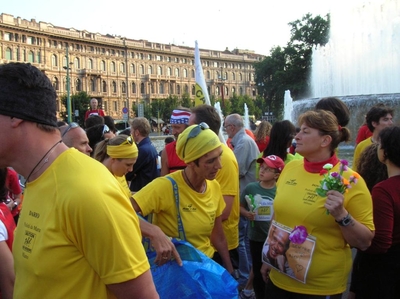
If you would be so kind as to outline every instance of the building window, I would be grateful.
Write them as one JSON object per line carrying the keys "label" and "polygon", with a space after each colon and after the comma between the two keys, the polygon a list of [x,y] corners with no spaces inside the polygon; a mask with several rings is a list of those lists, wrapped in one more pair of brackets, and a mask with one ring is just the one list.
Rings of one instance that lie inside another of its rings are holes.
{"label": "building window", "polygon": [[196,86],[192,85],[192,95],[195,95],[195,87]]}
{"label": "building window", "polygon": [[236,79],[235,73],[232,73],[232,80],[235,81]]}
{"label": "building window", "polygon": [[179,77],[179,69],[177,68],[175,68],[175,76],[178,77]]}
{"label": "building window", "polygon": [[121,73],[125,73],[125,64],[124,63],[120,63],[120,71]]}
{"label": "building window", "polygon": [[100,64],[100,68],[102,71],[106,71],[106,64],[104,60],[103,61],[102,60]]}
{"label": "building window", "polygon": [[57,61],[57,57],[54,53],[51,57],[52,68],[53,67],[57,67],[58,65]]}
{"label": "building window", "polygon": [[177,85],[176,89],[177,87],[177,94],[180,95],[181,93],[181,89],[180,85]]}
{"label": "building window", "polygon": [[173,83],[170,83],[170,86],[169,93],[172,94],[174,93]]}
{"label": "building window", "polygon": [[80,68],[80,59],[76,57],[74,60],[74,66],[76,70],[79,70]]}
{"label": "building window", "polygon": [[133,74],[135,73],[135,66],[136,65],[132,64],[130,66],[130,73]]}
{"label": "building window", "polygon": [[91,70],[93,69],[93,60],[92,59],[88,59],[88,69]]}
{"label": "building window", "polygon": [[112,92],[115,93],[117,92],[117,85],[115,81],[113,81],[112,84]]}
{"label": "building window", "polygon": [[188,85],[185,84],[184,87],[184,91],[187,95],[189,93],[189,89]]}
{"label": "building window", "polygon": [[148,67],[148,74],[151,75],[152,73],[152,67],[150,64]]}
{"label": "building window", "polygon": [[147,60],[152,60],[152,55],[150,54],[148,54],[147,58],[149,59]]}
{"label": "building window", "polygon": [[207,71],[206,74],[206,76],[208,80],[211,79],[210,71]]}
{"label": "building window", "polygon": [[92,79],[90,79],[90,91],[94,92],[95,90],[95,81]]}
{"label": "building window", "polygon": [[231,92],[232,90],[232,94],[235,94],[236,92],[236,88],[234,87],[233,86]]}
{"label": "building window", "polygon": [[131,85],[131,90],[133,94],[136,94],[136,85],[133,81]]}
{"label": "building window", "polygon": [[124,82],[122,82],[121,87],[121,91],[122,93],[126,93],[126,83]]}
{"label": "building window", "polygon": [[4,32],[4,40],[7,41],[11,41],[12,39],[12,33],[10,33],[6,32],[5,34]]}
{"label": "building window", "polygon": [[195,78],[195,71],[193,70],[191,70],[191,77],[194,78]]}
{"label": "building window", "polygon": [[107,91],[107,85],[106,81],[103,80],[102,83],[102,92],[106,93]]}
{"label": "building window", "polygon": [[39,50],[37,53],[37,63],[41,63],[41,53]]}
{"label": "building window", "polygon": [[6,50],[5,54],[5,58],[8,60],[12,60],[12,55],[13,57],[12,53],[12,49],[8,47]]}
{"label": "building window", "polygon": [[153,95],[155,92],[154,88],[154,84],[152,81],[150,84],[149,82],[150,91]]}
{"label": "building window", "polygon": [[111,64],[111,72],[116,72],[116,65],[114,61],[112,61]]}
{"label": "building window", "polygon": [[140,53],[139,58],[139,59],[143,60],[144,58],[144,57],[143,53]]}
{"label": "building window", "polygon": [[145,92],[145,90],[144,83],[141,83],[140,88],[141,95],[142,94],[146,93]]}
{"label": "building window", "polygon": [[171,69],[169,66],[167,69],[167,76],[171,76],[172,72],[171,73]]}
{"label": "building window", "polygon": [[157,75],[162,75],[162,68],[163,67],[159,66],[157,68]]}
{"label": "building window", "polygon": [[57,77],[54,77],[52,83],[53,87],[55,90],[59,90],[59,81]]}
{"label": "building window", "polygon": [[76,79],[75,82],[75,88],[77,92],[81,91],[81,83],[80,79]]}
{"label": "building window", "polygon": [[144,66],[142,65],[140,65],[140,74],[143,75],[145,74],[144,70]]}
{"label": "building window", "polygon": [[158,55],[156,55],[156,60],[158,61],[162,61],[162,56]]}
{"label": "building window", "polygon": [[112,102],[114,103],[114,110],[115,112],[118,111],[118,105],[117,101]]}
{"label": "building window", "polygon": [[33,63],[34,61],[34,55],[33,51],[29,51],[28,56],[28,62]]}
{"label": "building window", "polygon": [[162,82],[160,82],[159,87],[159,92],[160,94],[164,94],[164,83]]}
{"label": "building window", "polygon": [[243,95],[243,89],[241,86],[239,89],[239,95]]}
{"label": "building window", "polygon": [[183,72],[183,77],[186,78],[188,77],[188,74],[187,69],[184,69]]}

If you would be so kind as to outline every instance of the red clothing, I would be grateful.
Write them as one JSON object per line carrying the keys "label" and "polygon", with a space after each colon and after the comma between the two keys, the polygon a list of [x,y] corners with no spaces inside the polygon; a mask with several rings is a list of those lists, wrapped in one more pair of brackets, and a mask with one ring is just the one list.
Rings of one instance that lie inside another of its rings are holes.
{"label": "red clothing", "polygon": [[375,235],[370,246],[366,251],[366,253],[382,254],[387,252],[390,247],[394,245],[400,245],[400,175],[388,178],[374,186],[371,193],[373,201],[373,211],[375,227]]}
{"label": "red clothing", "polygon": [[173,141],[165,146],[165,150],[167,155],[168,161],[169,173],[171,173],[181,169],[184,169],[186,166],[186,164],[177,156],[176,151],[176,141]]}
{"label": "red clothing", "polygon": [[0,203],[0,220],[5,226],[7,231],[8,237],[6,241],[7,244],[10,249],[11,252],[12,250],[12,245],[14,238],[14,231],[16,227],[13,216],[12,215],[9,209],[4,203]]}
{"label": "red clothing", "polygon": [[357,144],[366,139],[372,136],[372,132],[371,132],[366,124],[363,124],[359,129],[356,139],[355,143]]}
{"label": "red clothing", "polygon": [[[10,168],[7,168],[6,187],[9,191],[8,195],[11,199],[15,199],[15,195],[18,195],[22,193],[22,190],[20,185],[18,175],[16,171]],[[21,203],[17,208],[13,209],[12,213],[13,217],[19,214],[21,207]]]}
{"label": "red clothing", "polygon": [[255,141],[258,147],[260,152],[263,152],[268,145],[270,138],[270,136],[266,136],[264,140],[260,141]]}
{"label": "red clothing", "polygon": [[93,115],[97,115],[102,116],[104,117],[105,115],[104,111],[101,109],[97,109],[95,110],[90,110],[86,111],[84,120],[85,120],[89,117]]}

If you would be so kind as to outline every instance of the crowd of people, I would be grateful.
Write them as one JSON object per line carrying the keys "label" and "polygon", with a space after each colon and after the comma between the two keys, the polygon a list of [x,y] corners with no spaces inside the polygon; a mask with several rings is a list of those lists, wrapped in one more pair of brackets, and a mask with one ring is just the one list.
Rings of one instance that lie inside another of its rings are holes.
{"label": "crowd of people", "polygon": [[[342,299],[351,276],[350,290],[347,299],[394,298],[400,294],[400,195],[400,155],[400,127],[393,124],[394,109],[379,104],[371,108],[365,116],[365,127],[361,127],[351,168],[348,162],[340,159],[338,145],[351,139],[347,125],[351,117],[348,107],[338,98],[322,98],[314,108],[300,115],[297,128],[288,120],[277,121],[273,124],[262,120],[254,133],[247,131],[242,116],[234,113],[221,120],[219,112],[209,104],[191,108],[177,107],[171,113],[171,137],[167,137],[164,148],[159,154],[150,140],[151,125],[147,119],[139,116],[133,119],[128,130],[117,134],[113,119],[100,110],[96,98],[90,101],[90,110],[86,113],[84,129],[76,123],[58,122],[56,118],[56,94],[49,79],[33,65],[21,63],[0,64],[0,121],[3,126],[0,158],[0,298],[159,298],[142,238],[146,238],[156,253],[155,264],[161,266],[170,263],[184,264],[172,239],[185,240],[225,269],[237,281],[239,298],[264,299]],[[230,139],[228,143],[219,138],[222,127]],[[26,178],[23,193],[17,175]],[[356,258],[352,257],[352,248],[357,250]]]}

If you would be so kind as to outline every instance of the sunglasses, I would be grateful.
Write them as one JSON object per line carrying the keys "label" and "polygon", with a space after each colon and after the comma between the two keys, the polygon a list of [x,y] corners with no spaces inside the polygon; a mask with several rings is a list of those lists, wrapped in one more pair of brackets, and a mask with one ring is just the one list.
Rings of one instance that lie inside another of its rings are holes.
{"label": "sunglasses", "polygon": [[68,126],[68,127],[64,132],[61,137],[63,137],[72,129],[80,127],[78,123],[74,122],[71,122]]}
{"label": "sunglasses", "polygon": [[187,144],[189,140],[198,136],[202,130],[210,129],[207,123],[203,122],[202,122],[199,124],[190,131],[186,140],[183,150],[183,158],[185,158],[185,152]]}
{"label": "sunglasses", "polygon": [[120,144],[121,145],[127,144],[132,145],[133,144],[133,140],[132,136],[128,136],[125,141]]}
{"label": "sunglasses", "polygon": [[104,135],[111,132],[109,128],[105,123],[103,129],[102,133],[102,137],[104,137]]}

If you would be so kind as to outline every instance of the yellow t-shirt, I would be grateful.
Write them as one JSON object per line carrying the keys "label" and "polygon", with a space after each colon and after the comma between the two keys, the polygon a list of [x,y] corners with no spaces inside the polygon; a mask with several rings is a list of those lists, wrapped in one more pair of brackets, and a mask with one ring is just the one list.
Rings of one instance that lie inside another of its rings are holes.
{"label": "yellow t-shirt", "polygon": [[126,195],[128,199],[130,199],[132,195],[131,194],[131,190],[130,190],[126,180],[125,176],[120,176],[122,177],[116,176],[115,177],[120,184]]}
{"label": "yellow t-shirt", "polygon": [[[206,181],[207,187],[205,193],[199,193],[191,189],[184,180],[182,170],[170,174],[169,176],[173,178],[178,186],[179,194],[180,213],[187,241],[211,258],[214,254],[215,250],[211,244],[210,237],[214,224],[215,218],[221,215],[225,206],[218,182],[216,180]],[[165,177],[159,177],[148,184],[139,191],[133,196],[140,208],[144,216],[153,213],[153,224],[158,225],[167,236],[179,238],[178,229],[177,210],[171,181]]]}
{"label": "yellow t-shirt", "polygon": [[142,245],[138,219],[131,205],[116,179],[102,164],[74,149],[69,149],[60,155],[40,177],[26,186],[24,197],[24,206],[19,221],[19,225],[16,231],[13,252],[15,262],[16,276],[14,292],[14,298],[39,298],[91,298],[102,299],[115,298],[105,285],[128,281],[137,277],[149,270],[149,264]]}
{"label": "yellow t-shirt", "polygon": [[362,152],[369,146],[373,144],[372,139],[372,137],[371,137],[364,140],[357,145],[355,149],[353,158],[352,167],[353,170],[357,171],[357,165]]}
{"label": "yellow t-shirt", "polygon": [[217,174],[216,179],[220,185],[222,195],[234,196],[234,199],[232,207],[231,212],[227,220],[223,221],[223,227],[227,242],[229,251],[230,250],[237,248],[239,243],[239,233],[238,226],[240,214],[239,180],[239,170],[237,161],[235,156],[233,152],[229,147],[224,144],[222,144],[223,153],[221,157],[221,163],[222,167]]}
{"label": "yellow t-shirt", "polygon": [[[273,269],[270,276],[275,285],[291,292],[314,295],[329,295],[341,293],[346,290],[348,277],[352,264],[351,248],[343,238],[340,227],[332,216],[327,214],[324,206],[326,199],[317,195],[315,190],[320,184],[322,177],[317,173],[305,172],[303,160],[294,160],[286,165],[278,180],[276,196],[274,202],[275,221],[291,228],[301,225],[306,227],[308,233],[316,238],[316,243],[305,285]],[[369,230],[374,230],[372,210],[372,199],[364,181],[360,178],[344,196],[344,206],[354,219],[367,226]],[[346,171],[343,175],[347,180],[353,171]],[[339,162],[332,170],[338,171]]]}

